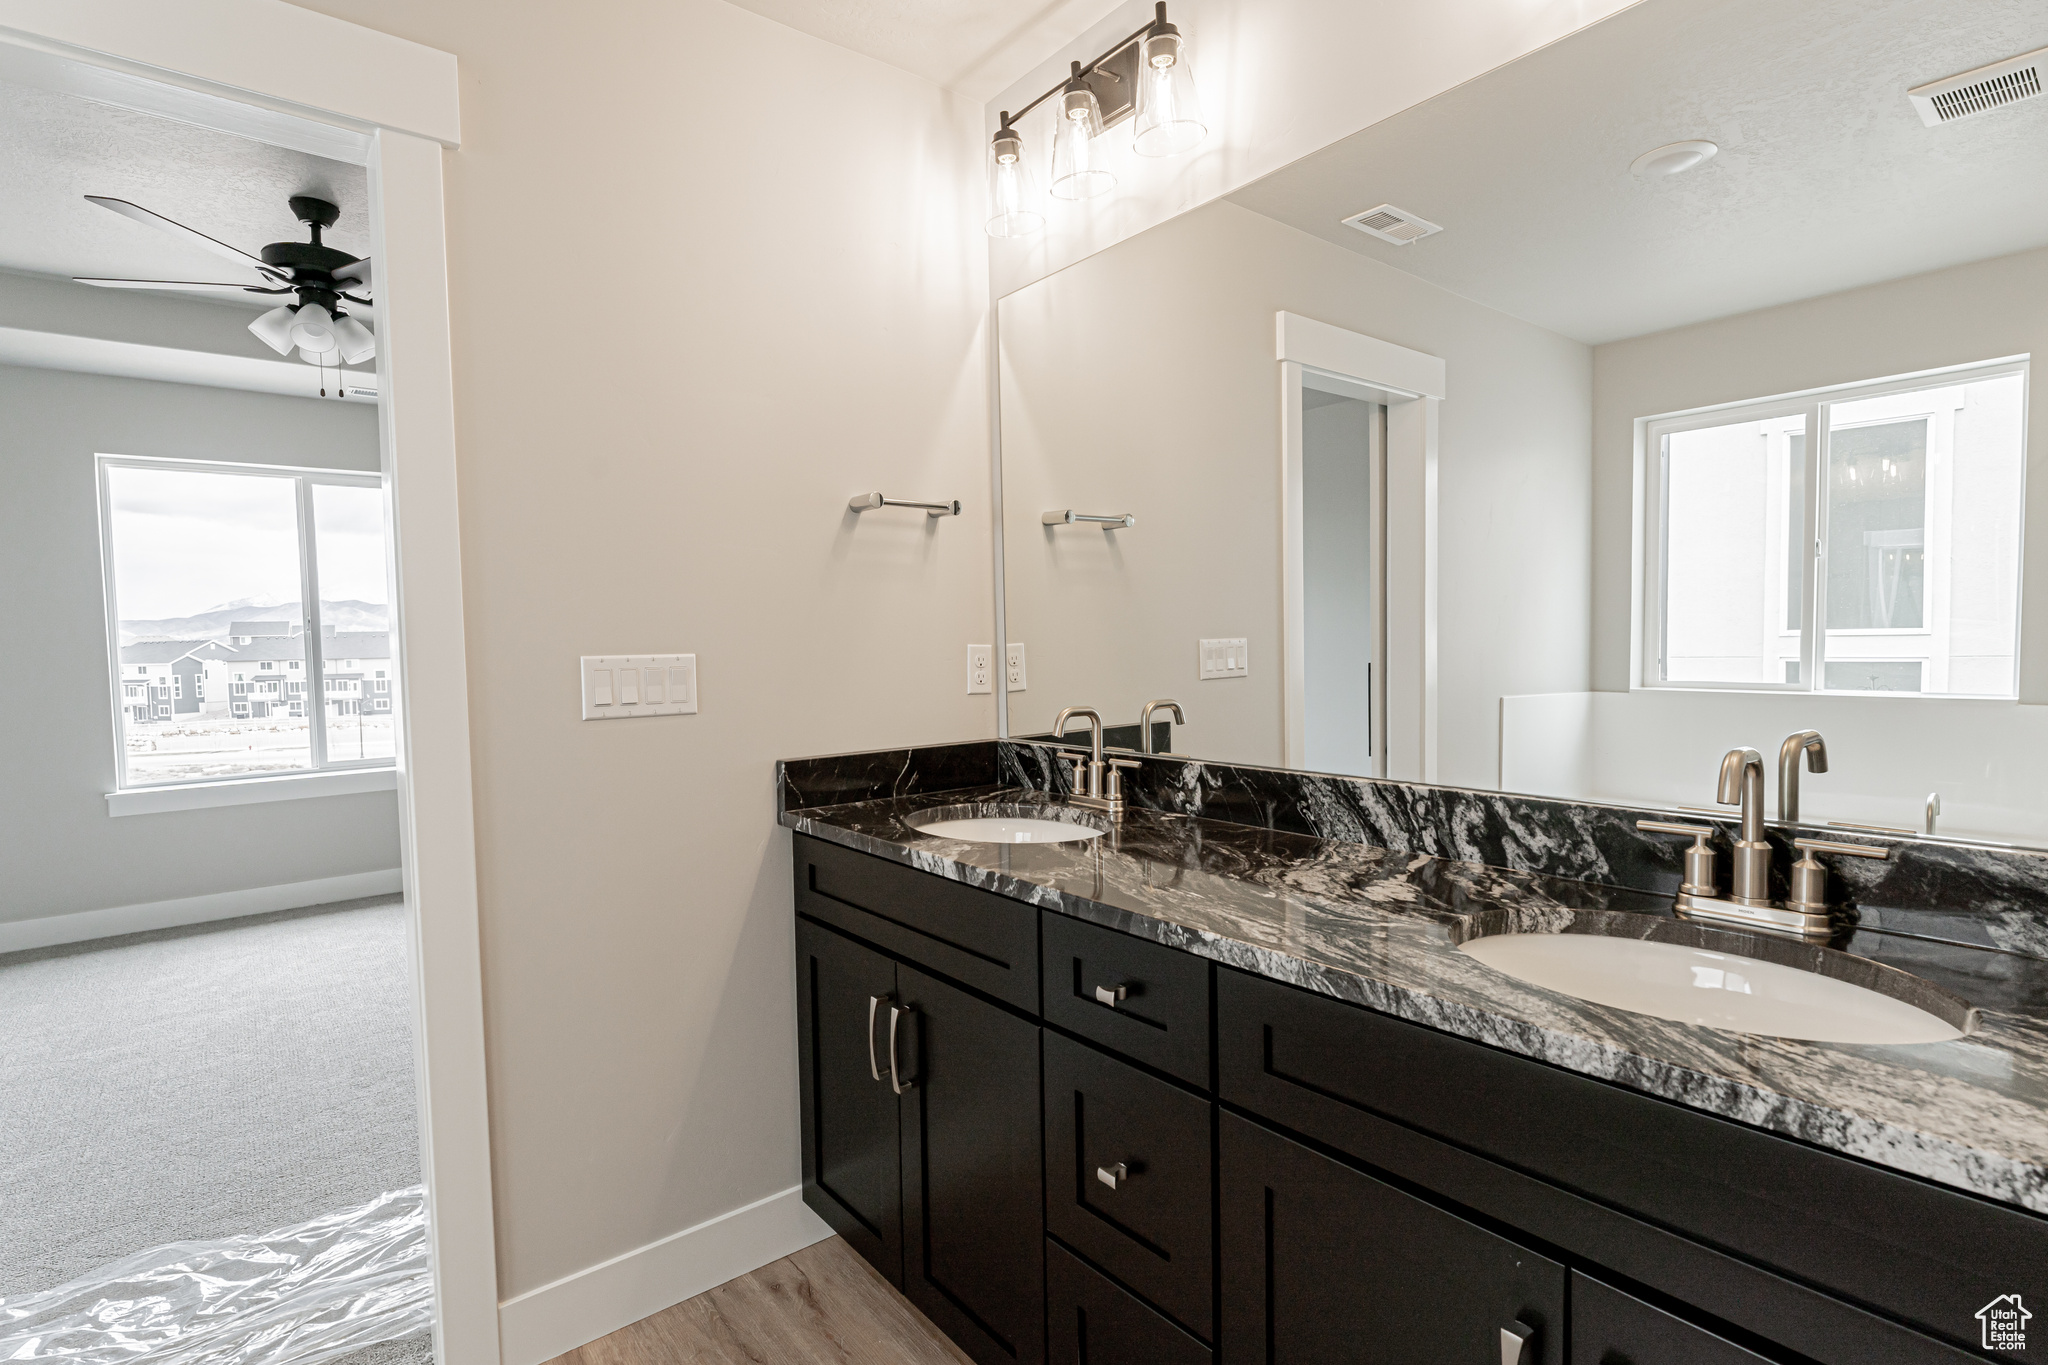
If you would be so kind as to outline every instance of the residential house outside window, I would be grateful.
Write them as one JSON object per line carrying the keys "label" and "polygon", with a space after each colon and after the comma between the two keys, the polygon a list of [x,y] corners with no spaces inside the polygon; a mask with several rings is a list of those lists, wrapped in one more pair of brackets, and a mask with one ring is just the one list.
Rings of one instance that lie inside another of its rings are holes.
{"label": "residential house outside window", "polygon": [[390,668],[383,496],[379,475],[102,455],[99,460],[110,643],[115,662],[121,788],[142,788],[339,768],[391,766],[396,718],[387,710],[367,717],[341,711],[360,692],[355,680],[326,661],[342,656]]}
{"label": "residential house outside window", "polygon": [[1649,421],[1646,430],[1645,681],[1649,686],[1993,697],[2016,696],[2027,364],[2024,360],[1881,382]]}

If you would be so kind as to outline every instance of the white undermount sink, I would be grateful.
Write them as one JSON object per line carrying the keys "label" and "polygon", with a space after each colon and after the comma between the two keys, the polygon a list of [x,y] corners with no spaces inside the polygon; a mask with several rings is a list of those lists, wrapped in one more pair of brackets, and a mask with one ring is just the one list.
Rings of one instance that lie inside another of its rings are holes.
{"label": "white undermount sink", "polygon": [[922,813],[906,821],[913,830],[936,837],[964,841],[1014,845],[1073,842],[1098,838],[1103,831],[1091,825],[1072,820],[1045,818],[1032,808],[944,807]]}
{"label": "white undermount sink", "polygon": [[1681,1023],[1789,1039],[1856,1044],[1908,1044],[1947,1041],[1963,1037],[1965,1030],[1903,1000],[1816,972],[1683,944],[1582,933],[1504,933],[1468,940],[1459,950],[1521,981],[1589,1001]]}

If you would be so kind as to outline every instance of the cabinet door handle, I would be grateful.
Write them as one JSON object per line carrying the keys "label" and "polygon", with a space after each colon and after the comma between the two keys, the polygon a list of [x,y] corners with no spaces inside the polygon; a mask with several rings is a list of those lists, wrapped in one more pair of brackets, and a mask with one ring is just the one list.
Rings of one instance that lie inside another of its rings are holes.
{"label": "cabinet door handle", "polygon": [[1096,1175],[1098,1181],[1113,1190],[1117,1189],[1128,1177],[1126,1165],[1120,1162],[1110,1166],[1097,1168]]}
{"label": "cabinet door handle", "polygon": [[1128,990],[1127,984],[1120,984],[1113,987],[1099,986],[1095,987],[1093,993],[1097,1001],[1111,1008],[1115,1008],[1126,998]]}
{"label": "cabinet door handle", "polygon": [[1537,1329],[1517,1319],[1514,1324],[1500,1329],[1500,1365],[1534,1365],[1535,1358],[1534,1341]]}
{"label": "cabinet door handle", "polygon": [[890,1005],[888,1048],[890,1067],[890,1082],[895,1093],[900,1096],[916,1083],[915,1075],[905,1080],[901,1074],[898,1058],[897,1038],[899,1021],[915,1013],[915,1007]]}
{"label": "cabinet door handle", "polygon": [[887,997],[870,995],[867,1026],[867,1047],[872,1079],[879,1082],[882,1078],[875,1048],[875,1024],[879,1007]]}

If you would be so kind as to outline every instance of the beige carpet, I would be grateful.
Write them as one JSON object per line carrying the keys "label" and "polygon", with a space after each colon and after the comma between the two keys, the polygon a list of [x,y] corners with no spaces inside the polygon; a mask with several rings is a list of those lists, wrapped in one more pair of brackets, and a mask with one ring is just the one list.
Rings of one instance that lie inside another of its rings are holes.
{"label": "beige carpet", "polygon": [[[375,899],[0,957],[0,1189],[0,1299],[46,1289],[147,1246],[268,1230],[353,1205],[420,1180],[404,909],[396,898]],[[422,1342],[378,1349],[376,1362],[425,1359]]]}

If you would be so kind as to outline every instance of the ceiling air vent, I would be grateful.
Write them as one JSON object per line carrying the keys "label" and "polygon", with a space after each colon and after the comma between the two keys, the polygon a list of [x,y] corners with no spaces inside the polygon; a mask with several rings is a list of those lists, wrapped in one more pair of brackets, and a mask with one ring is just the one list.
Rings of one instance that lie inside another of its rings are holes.
{"label": "ceiling air vent", "polygon": [[1400,246],[1444,230],[1440,226],[1387,203],[1342,220],[1343,224],[1393,245]]}
{"label": "ceiling air vent", "polygon": [[2044,94],[2044,64],[2048,64],[2048,47],[1908,90],[1908,97],[1926,126],[1935,126],[1959,121]]}

